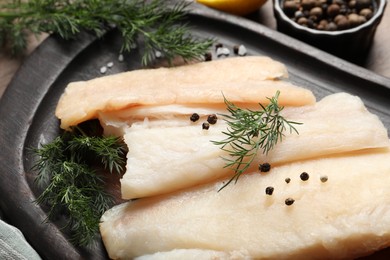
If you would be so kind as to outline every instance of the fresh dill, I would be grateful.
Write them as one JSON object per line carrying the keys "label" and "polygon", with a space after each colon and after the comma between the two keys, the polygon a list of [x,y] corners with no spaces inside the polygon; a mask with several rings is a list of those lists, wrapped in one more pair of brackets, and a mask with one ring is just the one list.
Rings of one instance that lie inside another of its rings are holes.
{"label": "fresh dill", "polygon": [[79,127],[75,127],[72,132],[65,132],[56,138],[52,142],[43,145],[34,151],[38,158],[33,168],[39,172],[35,181],[38,187],[44,190],[37,199],[36,203],[48,207],[48,220],[54,220],[60,215],[65,215],[68,219],[67,223],[64,227],[70,231],[72,243],[79,246],[90,246],[99,233],[99,221],[103,213],[113,205],[113,197],[106,192],[104,188],[106,181],[102,174],[98,174],[96,169],[103,168],[110,172],[121,172],[125,163],[125,159],[126,146],[118,137],[87,136]]}
{"label": "fresh dill", "polygon": [[137,41],[141,38],[145,47],[141,62],[146,65],[154,59],[156,50],[161,52],[169,62],[176,56],[180,56],[185,60],[200,59],[214,42],[210,39],[197,39],[191,35],[189,26],[183,22],[187,14],[188,2],[179,2],[173,5],[163,0],[153,0],[149,1],[139,0],[31,0],[27,1],[11,0],[0,2],[0,48],[8,43],[14,55],[21,52],[27,47],[27,35],[31,33],[37,35],[43,33],[56,34],[65,39],[71,39],[76,37],[80,31],[88,31],[100,37],[113,27],[117,28],[123,40],[120,52],[130,52]]}
{"label": "fresh dill", "polygon": [[282,140],[285,131],[288,129],[290,133],[294,132],[298,134],[297,129],[293,126],[301,123],[286,120],[280,113],[284,107],[278,105],[278,100],[280,93],[278,90],[273,98],[268,98],[269,103],[266,107],[259,103],[261,110],[257,111],[246,109],[242,109],[238,107],[224,97],[225,104],[230,115],[223,115],[224,119],[227,123],[228,129],[222,133],[228,137],[221,141],[213,141],[214,144],[220,146],[222,150],[227,152],[230,157],[223,157],[226,162],[225,166],[234,169],[234,176],[220,188],[219,192],[233,181],[237,182],[240,176],[248,169],[255,159],[259,150],[266,155],[276,144]]}

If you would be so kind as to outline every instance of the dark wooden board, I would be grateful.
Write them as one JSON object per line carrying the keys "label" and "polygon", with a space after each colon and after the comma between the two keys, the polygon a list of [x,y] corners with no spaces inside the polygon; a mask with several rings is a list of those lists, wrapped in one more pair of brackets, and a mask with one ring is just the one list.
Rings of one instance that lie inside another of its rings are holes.
{"label": "dark wooden board", "polygon": [[[99,68],[111,61],[115,63],[113,68],[109,70],[107,74],[140,68],[140,49],[135,49],[122,64],[117,61],[120,45],[120,37],[113,31],[106,34],[104,38],[98,39],[88,34],[82,34],[76,41],[64,41],[54,37],[48,37],[24,63],[8,87],[0,102],[0,198],[0,207],[8,222],[21,229],[27,239],[44,259],[106,259],[107,255],[101,242],[91,249],[73,247],[66,236],[54,223],[45,223],[46,212],[33,202],[38,192],[33,182],[36,173],[31,170],[35,158],[31,154],[30,149],[52,140],[59,132],[59,123],[54,114],[56,104],[67,83],[77,80],[85,80],[101,76]],[[244,44],[248,50],[248,55],[266,55],[282,62],[288,67],[291,81],[312,90],[318,99],[332,93],[344,91],[360,96],[371,111],[379,116],[389,130],[390,128],[390,80],[337,58],[263,26],[245,19],[228,15],[195,5],[188,18],[194,34],[200,37],[213,37],[232,50],[234,45]],[[384,254],[390,255],[385,250],[371,257],[379,257]]]}

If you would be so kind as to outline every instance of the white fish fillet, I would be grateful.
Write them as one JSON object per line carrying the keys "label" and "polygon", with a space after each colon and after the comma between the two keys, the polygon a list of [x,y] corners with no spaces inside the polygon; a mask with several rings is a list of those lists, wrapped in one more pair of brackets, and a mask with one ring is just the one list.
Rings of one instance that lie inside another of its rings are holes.
{"label": "white fish fillet", "polygon": [[204,62],[171,68],[165,68],[137,70],[99,78],[87,81],[75,82],[69,84],[60,99],[56,111],[56,115],[61,121],[61,127],[65,129],[87,120],[96,118],[99,111],[114,111],[140,105],[189,104],[199,103],[204,104],[223,103],[222,93],[233,102],[267,102],[266,97],[272,97],[278,88],[281,92],[280,101],[281,105],[302,105],[314,103],[315,99],[311,91],[301,88],[280,80],[273,80],[288,76],[284,65],[267,57],[249,56],[251,57],[240,57]]}
{"label": "white fish fillet", "polygon": [[[244,250],[254,259],[350,259],[368,254],[390,245],[390,153],[389,149],[369,150],[344,155],[292,163],[273,168],[269,174],[252,173],[242,176],[236,184],[227,186],[224,190],[218,192],[221,182],[212,183],[175,193],[136,200],[116,206],[103,215],[100,229],[104,243],[110,257],[114,259],[130,259],[134,257],[162,252],[169,259],[169,252],[184,249],[207,250],[229,252]],[[310,176],[309,181],[302,181],[299,176],[305,170]],[[269,185],[275,188],[272,196],[266,195],[265,190]],[[292,198],[296,201],[290,206],[285,205],[286,198]],[[322,176],[328,176],[328,182],[319,181]],[[291,178],[291,182],[287,184],[284,178]]]}
{"label": "white fish fillet", "polygon": [[[224,168],[225,162],[221,157],[227,157],[226,153],[221,150],[219,146],[214,145],[211,140],[219,141],[226,137],[221,132],[226,130],[226,124],[220,119],[216,125],[211,125],[209,130],[202,130],[201,124],[205,119],[193,124],[187,117],[183,119],[171,120],[180,125],[166,125],[162,127],[161,121],[140,123],[126,128],[124,138],[129,150],[127,157],[127,170],[121,181],[121,192],[124,199],[138,198],[162,194],[208,182],[215,179],[233,175],[232,169]],[[368,148],[387,147],[389,143],[387,131],[377,116],[368,112],[359,98],[345,93],[340,93],[329,96],[312,106],[294,108],[288,107],[283,111],[286,119],[304,123],[296,127],[300,135],[286,133],[285,138],[266,157],[260,152],[252,167],[252,171],[256,169],[259,163],[267,162],[276,165],[289,162]]]}
{"label": "white fish fillet", "polygon": [[145,255],[138,257],[134,258],[134,260],[220,260],[224,259],[235,260],[248,260],[252,259],[248,254],[246,250],[227,252],[211,250],[199,249],[176,249],[171,251],[165,252],[158,252],[154,254]]}

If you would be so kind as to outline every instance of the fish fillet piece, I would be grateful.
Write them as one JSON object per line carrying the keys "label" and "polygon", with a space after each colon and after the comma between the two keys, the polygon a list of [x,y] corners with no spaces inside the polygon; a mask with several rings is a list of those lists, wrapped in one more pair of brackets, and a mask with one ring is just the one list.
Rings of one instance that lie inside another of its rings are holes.
{"label": "fish fillet piece", "polygon": [[[220,141],[226,137],[221,131],[226,131],[227,124],[221,119],[207,130],[203,130],[201,125],[207,118],[201,118],[197,123],[192,123],[188,118],[179,120],[176,126],[157,127],[163,123],[150,121],[134,124],[126,129],[124,139],[129,149],[127,156],[127,169],[121,181],[121,191],[123,199],[130,199],[151,196],[170,192],[204,183],[226,176],[233,176],[233,171],[228,168],[224,168],[225,162],[221,157],[228,157],[227,153],[221,150],[219,146],[214,145],[211,141]],[[259,164],[266,162],[276,165],[321,156],[369,148],[387,147],[389,143],[387,131],[377,116],[369,112],[359,98],[345,93],[339,93],[328,96],[314,105],[295,108],[285,107],[284,114],[286,118],[304,124],[296,126],[299,134],[287,132],[283,141],[279,143],[266,156],[260,152],[252,165],[251,170],[256,170]]]}
{"label": "fish fillet piece", "polygon": [[[369,254],[377,250],[390,246],[390,153],[389,148],[367,150],[344,155],[292,163],[275,167],[267,174],[256,173],[243,175],[235,185],[230,185],[218,193],[222,183],[218,181],[179,192],[132,201],[113,207],[101,217],[100,231],[109,256],[114,259],[129,259],[139,256],[181,249],[199,249],[229,252],[237,250],[246,250],[253,259],[350,259]],[[299,176],[304,170],[311,177],[306,181],[302,181]],[[272,195],[266,195],[265,190],[269,186],[275,187]],[[296,201],[289,207],[285,204],[287,197]],[[319,179],[325,176],[329,179],[325,183]],[[291,178],[290,184],[285,182],[285,178]]]}
{"label": "fish fillet piece", "polygon": [[113,111],[139,105],[183,104],[200,103],[223,103],[222,92],[233,101],[252,102],[268,101],[264,97],[274,95],[278,87],[283,93],[280,98],[281,104],[292,105],[292,104],[301,105],[315,102],[315,98],[310,91],[279,80],[273,80],[288,76],[284,65],[267,57],[249,56],[247,57],[238,57],[186,65],[172,68],[142,69],[94,79],[88,81],[72,82],[67,86],[58,103],[55,114],[61,121],[61,127],[65,129],[71,126],[97,117],[97,111]]}
{"label": "fish fillet piece", "polygon": [[236,260],[248,260],[252,259],[248,254],[248,252],[244,250],[228,252],[218,251],[213,250],[195,249],[176,249],[171,251],[165,252],[158,252],[154,254],[145,255],[138,257],[134,258],[134,260],[167,260],[165,259],[174,260],[216,260],[220,259],[221,260],[225,259]]}

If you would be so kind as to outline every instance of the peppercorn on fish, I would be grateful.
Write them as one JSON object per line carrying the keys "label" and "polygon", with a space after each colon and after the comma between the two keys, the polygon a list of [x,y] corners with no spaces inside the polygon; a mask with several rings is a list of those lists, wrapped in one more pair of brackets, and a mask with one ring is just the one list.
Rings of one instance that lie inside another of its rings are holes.
{"label": "peppercorn on fish", "polygon": [[[139,198],[167,193],[208,182],[223,177],[233,175],[232,169],[224,167],[228,154],[211,142],[224,139],[227,126],[226,122],[221,118],[207,130],[202,129],[202,122],[206,122],[208,113],[216,113],[216,108],[208,107],[196,109],[192,107],[186,109],[182,107],[157,108],[151,107],[135,113],[142,118],[149,116],[149,120],[133,123],[131,127],[125,124],[115,126],[121,128],[129,150],[127,157],[127,170],[121,181],[121,192],[124,199]],[[256,170],[259,164],[265,162],[275,165],[317,157],[370,148],[386,147],[389,143],[387,131],[377,116],[370,113],[359,98],[345,93],[339,93],[328,96],[314,105],[298,107],[285,107],[282,112],[284,117],[290,120],[304,124],[295,126],[300,134],[287,132],[280,143],[266,155],[260,152],[249,170]],[[107,116],[101,121],[109,129],[108,125],[112,126],[119,121],[123,123],[123,119]],[[201,118],[196,122],[189,121],[191,111],[200,111]],[[165,120],[164,115],[179,115]]]}
{"label": "peppercorn on fish", "polygon": [[71,126],[96,117],[99,111],[115,111],[130,107],[144,105],[195,104],[208,104],[223,103],[222,93],[233,102],[251,102],[255,103],[267,101],[266,97],[271,97],[278,88],[282,93],[280,100],[280,105],[303,105],[315,103],[315,98],[310,91],[276,79],[288,77],[286,67],[282,64],[267,57],[249,56],[247,57],[238,57],[193,64],[171,68],[145,69],[132,71],[98,78],[89,81],[75,82],[69,84],[60,99],[56,111],[56,115],[61,121],[61,127],[66,130]]}
{"label": "peppercorn on fish", "polygon": [[[204,259],[250,259],[350,259],[366,255],[390,245],[390,151],[388,147],[381,149],[369,149],[357,152],[291,163],[275,167],[267,174],[254,173],[243,175],[235,185],[229,185],[219,193],[222,182],[218,181],[166,195],[140,199],[119,205],[106,212],[101,219],[100,229],[105,246],[111,259],[130,259],[136,257],[143,259],[173,259],[179,255],[183,260],[195,253],[202,255],[203,250]],[[273,195],[267,195],[265,191],[267,187],[274,187]],[[309,178],[305,181],[300,178],[301,172],[306,172]],[[287,178],[291,179],[290,183],[285,182]]]}

